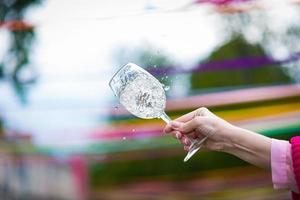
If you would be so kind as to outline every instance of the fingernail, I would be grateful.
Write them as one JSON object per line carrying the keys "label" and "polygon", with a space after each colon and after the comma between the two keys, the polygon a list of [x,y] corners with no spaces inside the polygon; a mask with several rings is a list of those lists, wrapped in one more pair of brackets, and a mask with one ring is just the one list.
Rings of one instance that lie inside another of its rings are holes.
{"label": "fingernail", "polygon": [[187,145],[189,145],[189,141],[186,137],[184,140],[184,144]]}
{"label": "fingernail", "polygon": [[181,123],[176,121],[172,121],[171,124],[172,127],[175,128],[179,128],[181,125]]}
{"label": "fingernail", "polygon": [[179,132],[177,133],[176,134],[176,138],[179,139],[181,138],[181,133]]}

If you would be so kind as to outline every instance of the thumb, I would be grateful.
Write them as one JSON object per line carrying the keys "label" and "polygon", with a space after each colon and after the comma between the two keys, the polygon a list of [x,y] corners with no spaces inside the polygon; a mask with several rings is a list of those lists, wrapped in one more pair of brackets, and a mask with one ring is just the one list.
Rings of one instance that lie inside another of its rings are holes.
{"label": "thumb", "polygon": [[198,129],[198,127],[203,125],[205,121],[206,117],[200,116],[196,116],[196,117],[189,121],[185,123],[184,122],[182,126],[181,126],[179,130],[181,130],[179,131],[185,134],[189,133],[197,129]]}

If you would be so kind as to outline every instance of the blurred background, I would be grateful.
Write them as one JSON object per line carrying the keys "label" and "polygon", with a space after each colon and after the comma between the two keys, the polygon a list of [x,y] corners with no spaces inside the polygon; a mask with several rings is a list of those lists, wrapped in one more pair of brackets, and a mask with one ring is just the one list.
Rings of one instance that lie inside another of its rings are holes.
{"label": "blurred background", "polygon": [[283,190],[273,190],[270,173],[252,166],[232,156],[223,153],[200,150],[188,163],[182,163],[186,153],[178,141],[162,133],[164,121],[138,119],[126,111],[118,102],[107,83],[118,68],[129,62],[133,62],[147,69],[163,83],[168,99],[166,112],[173,119],[204,105],[218,115],[234,124],[274,138],[287,139],[300,132],[300,1],[294,0],[155,0],[0,0],[0,199],[206,199],[218,200],[229,199],[257,200],[262,199],[290,199],[290,192]]}

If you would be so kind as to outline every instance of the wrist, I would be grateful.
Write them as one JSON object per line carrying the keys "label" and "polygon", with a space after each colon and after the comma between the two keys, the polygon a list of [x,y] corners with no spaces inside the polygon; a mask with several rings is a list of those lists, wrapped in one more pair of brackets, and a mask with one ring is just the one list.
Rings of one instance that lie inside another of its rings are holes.
{"label": "wrist", "polygon": [[224,143],[222,151],[227,153],[234,154],[234,153],[237,149],[238,139],[239,141],[238,136],[239,128],[233,125],[230,125],[229,127],[224,130],[224,135],[226,135],[226,137],[224,139]]}
{"label": "wrist", "polygon": [[245,151],[249,146],[249,139],[250,141],[254,133],[245,129],[233,125],[226,131],[228,131],[227,136],[228,134],[228,139],[227,144],[225,149],[224,147],[224,152],[230,153],[234,155],[241,151]]}

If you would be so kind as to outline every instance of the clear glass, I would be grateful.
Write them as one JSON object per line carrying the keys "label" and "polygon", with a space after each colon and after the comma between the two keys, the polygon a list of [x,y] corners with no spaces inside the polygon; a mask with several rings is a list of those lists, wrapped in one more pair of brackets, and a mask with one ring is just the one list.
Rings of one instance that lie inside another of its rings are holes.
{"label": "clear glass", "polygon": [[[142,68],[137,65],[132,63],[128,63],[117,71],[115,75],[112,78],[109,83],[110,87],[123,106],[130,112],[134,115],[140,118],[148,119],[159,118],[168,123],[172,121],[165,112],[166,102],[166,98],[165,91],[161,83],[153,76],[148,72]],[[206,139],[207,137],[201,140],[191,139],[192,143],[189,151],[187,155],[184,160],[185,163],[190,158],[201,148],[202,144]]]}

